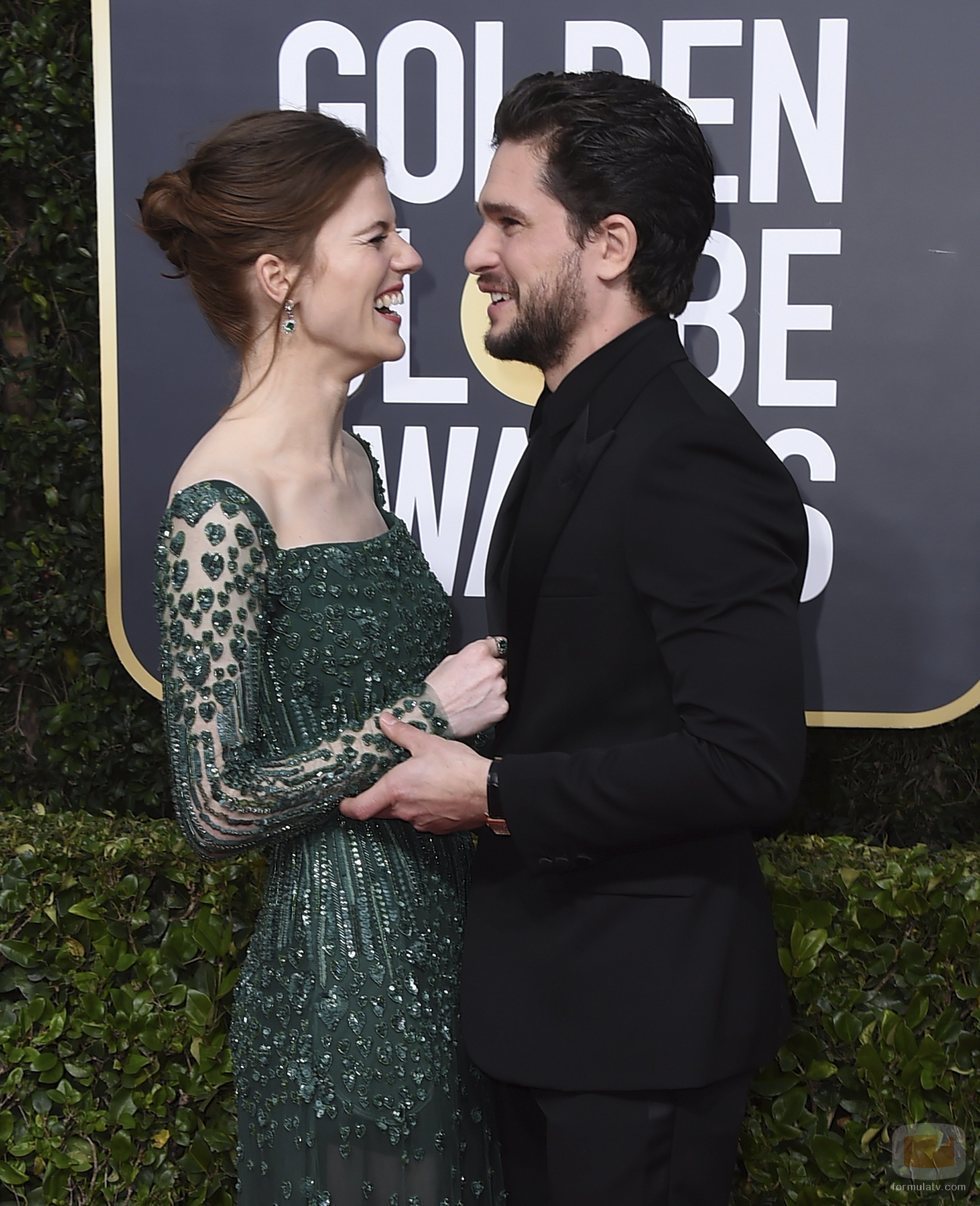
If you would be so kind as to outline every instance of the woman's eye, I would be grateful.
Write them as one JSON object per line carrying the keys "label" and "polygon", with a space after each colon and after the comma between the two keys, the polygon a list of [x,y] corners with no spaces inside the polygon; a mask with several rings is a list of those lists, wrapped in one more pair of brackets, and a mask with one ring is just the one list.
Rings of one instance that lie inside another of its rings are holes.
{"label": "woman's eye", "polygon": [[374,237],[370,241],[371,245],[379,247],[383,245],[387,238],[387,234],[385,232]]}

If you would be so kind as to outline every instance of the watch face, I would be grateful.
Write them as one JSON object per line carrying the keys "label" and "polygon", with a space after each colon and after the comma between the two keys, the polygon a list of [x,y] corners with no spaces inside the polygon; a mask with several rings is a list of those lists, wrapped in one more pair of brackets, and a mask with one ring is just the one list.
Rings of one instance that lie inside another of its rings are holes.
{"label": "watch face", "polygon": [[492,829],[496,826],[504,826],[504,832],[509,832],[506,828],[506,823],[500,813],[498,766],[500,758],[494,758],[489,765],[487,776],[487,823]]}

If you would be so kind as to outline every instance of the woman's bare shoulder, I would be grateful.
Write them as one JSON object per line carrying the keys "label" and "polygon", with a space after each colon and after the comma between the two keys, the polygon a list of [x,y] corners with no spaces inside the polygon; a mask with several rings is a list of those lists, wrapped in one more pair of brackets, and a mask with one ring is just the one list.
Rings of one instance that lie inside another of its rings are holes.
{"label": "woman's bare shoulder", "polygon": [[344,430],[343,434],[345,450],[348,456],[348,461],[358,481],[364,489],[374,493],[377,465],[373,452],[363,439]]}
{"label": "woman's bare shoulder", "polygon": [[268,489],[268,481],[251,444],[229,425],[218,423],[206,432],[188,454],[178,470],[170,486],[170,498],[190,486],[206,481],[226,481],[238,486],[260,501]]}

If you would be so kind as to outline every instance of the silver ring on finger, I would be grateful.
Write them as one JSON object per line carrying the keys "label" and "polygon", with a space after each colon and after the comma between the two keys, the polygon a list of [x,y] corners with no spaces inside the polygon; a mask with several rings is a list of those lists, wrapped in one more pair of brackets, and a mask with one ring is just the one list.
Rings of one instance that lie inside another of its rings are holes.
{"label": "silver ring on finger", "polygon": [[502,659],[506,656],[508,648],[508,641],[506,637],[502,636],[495,636],[493,638],[496,648],[496,656]]}

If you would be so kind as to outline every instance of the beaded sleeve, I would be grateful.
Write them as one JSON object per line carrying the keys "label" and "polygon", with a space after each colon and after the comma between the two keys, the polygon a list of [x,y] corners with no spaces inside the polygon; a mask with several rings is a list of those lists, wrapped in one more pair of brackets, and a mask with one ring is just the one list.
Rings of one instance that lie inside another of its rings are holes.
{"label": "beaded sleeve", "polygon": [[263,729],[260,700],[264,692],[263,642],[267,637],[267,590],[271,531],[258,514],[250,514],[244,492],[212,483],[200,483],[177,494],[165,516],[157,549],[156,603],[161,632],[164,711],[176,814],[189,841],[203,857],[218,858],[261,843],[288,839],[337,818],[339,801],[362,791],[406,754],[383,736],[375,724],[383,708],[423,729],[442,734],[448,727],[426,682],[406,683],[404,693],[384,702],[358,725],[326,729],[315,747],[279,754]]}

